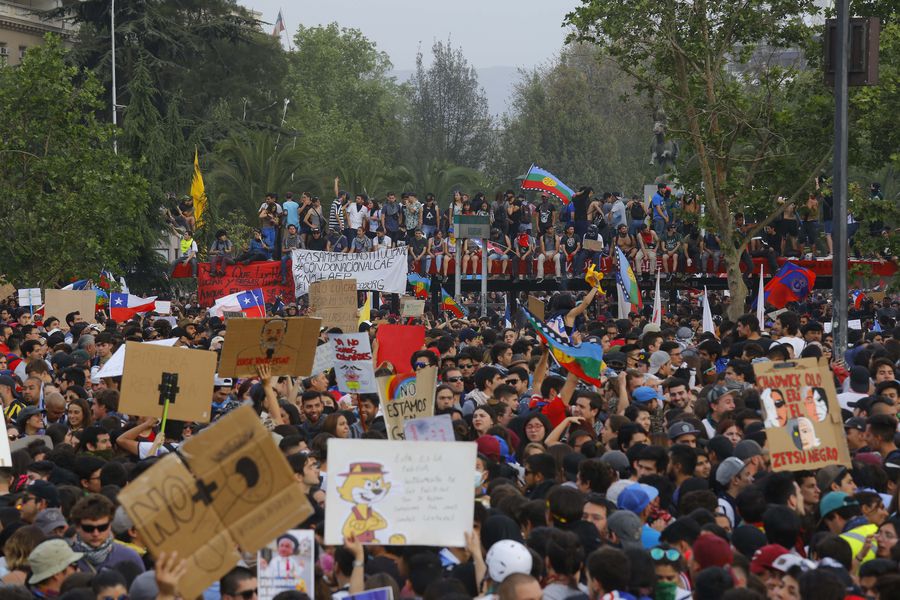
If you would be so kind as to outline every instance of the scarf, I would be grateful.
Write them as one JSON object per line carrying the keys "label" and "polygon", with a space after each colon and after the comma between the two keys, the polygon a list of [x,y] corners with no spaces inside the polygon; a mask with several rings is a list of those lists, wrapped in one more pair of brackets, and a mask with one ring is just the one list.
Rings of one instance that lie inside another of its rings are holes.
{"label": "scarf", "polygon": [[82,541],[80,537],[76,534],[72,547],[75,552],[80,552],[84,554],[84,558],[91,567],[96,570],[100,566],[107,560],[113,549],[114,540],[112,536],[108,537],[104,543],[100,546],[95,548]]}

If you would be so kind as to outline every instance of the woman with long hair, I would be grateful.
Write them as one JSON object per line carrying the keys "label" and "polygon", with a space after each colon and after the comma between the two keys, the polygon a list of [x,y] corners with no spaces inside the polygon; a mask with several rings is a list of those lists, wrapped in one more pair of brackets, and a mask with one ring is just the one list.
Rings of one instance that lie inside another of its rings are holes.
{"label": "woman with long hair", "polygon": [[67,422],[70,431],[81,431],[92,425],[92,413],[87,401],[81,398],[70,399],[66,412]]}

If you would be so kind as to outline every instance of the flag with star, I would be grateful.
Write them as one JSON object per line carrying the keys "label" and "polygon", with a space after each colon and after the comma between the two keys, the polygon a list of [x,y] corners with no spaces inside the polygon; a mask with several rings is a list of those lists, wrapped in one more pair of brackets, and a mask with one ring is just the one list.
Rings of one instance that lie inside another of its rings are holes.
{"label": "flag with star", "polygon": [[149,298],[143,298],[130,294],[114,292],[110,295],[109,306],[109,314],[110,318],[120,323],[128,320],[132,318],[136,315],[141,314],[155,310],[156,306],[156,295]]}
{"label": "flag with star", "polygon": [[261,287],[256,289],[239,292],[216,299],[215,303],[209,310],[210,315],[214,316],[223,317],[224,312],[242,312],[244,317],[251,318],[261,318],[266,316],[265,298]]}

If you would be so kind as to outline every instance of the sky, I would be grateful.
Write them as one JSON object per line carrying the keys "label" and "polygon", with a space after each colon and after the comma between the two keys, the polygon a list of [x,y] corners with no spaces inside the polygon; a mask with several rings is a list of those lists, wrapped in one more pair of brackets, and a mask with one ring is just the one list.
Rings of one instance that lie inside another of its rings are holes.
{"label": "sky", "polygon": [[566,33],[562,25],[565,15],[578,5],[578,0],[330,0],[311,2],[307,0],[239,0],[244,5],[261,13],[261,20],[273,24],[281,8],[288,31],[293,35],[298,25],[313,26],[336,22],[341,26],[357,28],[381,50],[387,52],[396,70],[414,69],[416,52],[420,45],[427,60],[432,43],[436,40],[446,41],[449,37],[454,46],[461,47],[470,64],[479,69],[502,66],[530,69],[554,57],[562,46]]}

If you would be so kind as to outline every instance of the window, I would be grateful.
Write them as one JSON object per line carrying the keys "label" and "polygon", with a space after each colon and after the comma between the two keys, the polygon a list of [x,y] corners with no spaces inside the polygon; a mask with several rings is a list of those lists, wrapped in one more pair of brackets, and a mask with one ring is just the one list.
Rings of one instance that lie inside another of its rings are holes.
{"label": "window", "polygon": [[20,60],[24,59],[27,50],[27,46],[19,46],[19,58]]}
{"label": "window", "polygon": [[0,65],[3,65],[7,64],[8,56],[8,49],[5,43],[0,43]]}

